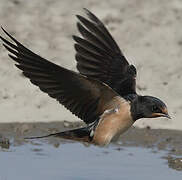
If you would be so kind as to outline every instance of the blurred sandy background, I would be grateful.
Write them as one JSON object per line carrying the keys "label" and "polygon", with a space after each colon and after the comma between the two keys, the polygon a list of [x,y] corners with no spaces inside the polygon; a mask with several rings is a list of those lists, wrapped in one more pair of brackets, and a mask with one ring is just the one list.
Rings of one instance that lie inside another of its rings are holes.
{"label": "blurred sandy background", "polygon": [[[182,129],[182,27],[182,0],[119,0],[115,1],[111,0],[103,1],[105,0],[67,0],[63,1],[55,0],[0,0],[0,24],[15,37],[29,48],[35,52],[51,61],[73,70],[75,70],[75,64],[73,42],[71,35],[77,34],[75,14],[83,14],[82,8],[86,7],[96,14],[107,26],[122,50],[129,61],[137,67],[138,71],[138,75],[137,79],[138,85],[138,93],[145,95],[152,95],[161,98],[168,106],[172,120],[161,119],[139,120],[135,125],[142,127],[150,126],[154,128],[159,128]],[[14,66],[12,61],[8,58],[6,50],[0,44],[0,122],[41,122],[60,121],[67,120],[72,121],[79,120],[55,101],[42,92],[25,78],[21,74]],[[1,30],[1,35],[4,35]]]}

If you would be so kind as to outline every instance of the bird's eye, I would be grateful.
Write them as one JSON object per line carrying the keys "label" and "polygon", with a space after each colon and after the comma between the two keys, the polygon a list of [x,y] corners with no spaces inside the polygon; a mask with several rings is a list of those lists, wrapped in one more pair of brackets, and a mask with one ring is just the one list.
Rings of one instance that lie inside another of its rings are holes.
{"label": "bird's eye", "polygon": [[161,110],[157,107],[158,106],[153,105],[155,106],[152,106],[152,112],[157,112]]}

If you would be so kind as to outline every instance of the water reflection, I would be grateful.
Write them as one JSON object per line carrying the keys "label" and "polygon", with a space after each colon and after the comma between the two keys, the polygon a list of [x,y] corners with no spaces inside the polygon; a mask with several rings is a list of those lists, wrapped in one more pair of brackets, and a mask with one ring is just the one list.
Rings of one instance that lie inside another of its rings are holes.
{"label": "water reflection", "polygon": [[109,147],[103,148],[92,146],[87,147],[81,144],[64,142],[59,143],[54,141],[54,144],[49,144],[45,141],[36,141],[38,140],[24,143],[18,146],[12,142],[12,145],[8,151],[4,152],[0,151],[0,180],[13,180],[23,180],[42,179],[46,180],[55,179],[53,180],[68,179],[80,180],[85,179],[122,179],[127,180],[136,179],[143,179],[154,180],[152,179],[178,180],[182,178],[182,173],[168,168],[166,160],[161,158],[166,152],[162,151],[156,153],[152,153],[151,149],[147,149],[138,147],[126,147],[118,145],[110,145]]}

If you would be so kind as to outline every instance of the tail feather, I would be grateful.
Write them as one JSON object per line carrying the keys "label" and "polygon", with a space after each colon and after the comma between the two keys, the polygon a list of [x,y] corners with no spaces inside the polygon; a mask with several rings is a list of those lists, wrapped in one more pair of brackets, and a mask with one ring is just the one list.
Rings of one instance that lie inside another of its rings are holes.
{"label": "tail feather", "polygon": [[89,142],[91,141],[90,135],[90,131],[88,127],[84,127],[84,128],[75,129],[62,132],[55,133],[46,135],[45,136],[29,137],[23,138],[26,139],[39,139],[43,138],[52,137],[50,136],[58,137],[66,139],[74,140],[78,141]]}

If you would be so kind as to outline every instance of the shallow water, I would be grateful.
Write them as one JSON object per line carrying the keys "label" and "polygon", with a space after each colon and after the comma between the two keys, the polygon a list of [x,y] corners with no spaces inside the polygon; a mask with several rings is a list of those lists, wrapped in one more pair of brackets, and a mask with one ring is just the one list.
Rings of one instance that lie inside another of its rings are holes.
{"label": "shallow water", "polygon": [[130,180],[132,179],[139,180],[147,178],[149,180],[159,179],[172,180],[170,179],[177,180],[182,179],[182,172],[174,170],[169,168],[166,160],[162,158],[167,153],[164,151],[160,151],[156,153],[152,152],[152,149],[137,147],[125,147],[118,145],[110,145],[109,147],[103,148],[92,146],[86,147],[79,143],[66,143],[56,147],[43,141],[37,141],[37,140],[32,143],[28,143],[18,146],[13,145],[8,149],[0,149],[0,180],[31,180],[36,179],[51,180],[73,179],[80,180],[105,179],[115,179]]}

